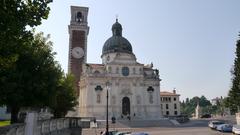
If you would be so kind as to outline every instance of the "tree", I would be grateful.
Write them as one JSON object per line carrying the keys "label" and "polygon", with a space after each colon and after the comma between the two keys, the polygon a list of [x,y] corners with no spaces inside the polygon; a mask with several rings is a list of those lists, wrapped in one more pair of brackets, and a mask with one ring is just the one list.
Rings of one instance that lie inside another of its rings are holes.
{"label": "tree", "polygon": [[[62,116],[76,104],[76,98],[72,91],[71,76],[63,76],[63,72],[59,64],[54,59],[55,54],[52,50],[52,43],[48,40],[50,36],[44,37],[43,33],[35,34],[32,28],[41,24],[42,19],[47,19],[50,9],[48,5],[53,1],[51,0],[2,0],[0,3],[0,45],[0,96],[1,94],[0,105],[6,105],[11,108],[11,123],[17,122],[17,115],[20,108],[32,108],[51,107],[55,110],[59,110],[64,111],[60,114],[55,114],[58,116]],[[66,105],[63,107],[60,105]]]}
{"label": "tree", "polygon": [[232,113],[236,113],[238,110],[240,106],[240,38],[238,41],[237,39],[236,48],[236,53],[235,51],[236,56],[234,62],[233,70],[231,71],[232,75],[232,86],[228,93],[228,96],[226,100],[227,104],[226,102],[227,107],[229,107]]}
{"label": "tree", "polygon": [[3,77],[9,83],[2,84],[4,89],[0,91],[1,98],[0,103],[9,106],[11,109],[11,122],[13,123],[17,122],[17,116],[19,109],[23,107],[28,108],[37,108],[41,107],[50,106],[54,101],[53,97],[55,96],[58,83],[61,78],[63,72],[61,68],[58,63],[54,61],[54,57],[55,53],[52,50],[52,43],[48,42],[48,38],[43,37],[43,33],[38,33],[32,41],[26,41],[22,48],[23,50],[18,53],[18,58],[14,65],[14,67],[10,73],[6,73]]}
{"label": "tree", "polygon": [[201,96],[199,101],[199,105],[203,107],[211,106],[211,104],[209,100],[206,100],[208,99],[204,96]]}
{"label": "tree", "polygon": [[69,110],[73,110],[73,106],[74,108],[77,104],[77,100],[74,89],[74,79],[73,75],[69,74],[68,73],[65,77],[64,74],[60,80],[59,79],[59,84],[56,93],[57,94],[53,97],[55,98],[54,102],[51,106],[51,109],[53,109],[53,113],[55,118],[64,117],[67,113]]}
{"label": "tree", "polygon": [[[0,67],[1,67],[0,73],[10,69],[13,68],[15,62],[17,61],[18,57],[18,52],[25,40],[32,40],[33,36],[33,35],[30,31],[26,29],[26,25],[27,26],[31,28],[33,27],[41,24],[42,19],[47,19],[50,9],[47,5],[52,1],[50,0],[1,0],[0,3],[0,17],[1,15],[0,24]],[[3,80],[1,79],[1,81],[5,81]]]}
{"label": "tree", "polygon": [[189,102],[189,98],[186,98],[186,104],[190,103]]}
{"label": "tree", "polygon": [[185,104],[181,103],[181,111],[182,113],[187,115],[190,116],[194,113],[195,113],[195,109],[198,103],[199,103],[199,106],[203,108],[202,109],[203,113],[210,113],[211,104],[209,100],[206,100],[208,99],[204,96],[201,96],[200,98],[197,96],[193,97],[192,99],[186,98],[186,102],[184,103]]}
{"label": "tree", "polygon": [[1,87],[3,83],[4,84],[8,83],[6,80],[6,74],[10,73],[15,67],[17,61],[19,56],[19,52],[24,50],[24,45],[27,43],[24,41],[29,41],[33,40],[33,33],[28,29],[25,28],[27,27],[32,28],[36,26],[41,24],[42,19],[47,19],[50,9],[48,6],[49,3],[51,3],[51,0],[1,0],[0,3],[0,17],[1,15],[0,24],[0,77],[0,90],[5,90],[5,88]]}
{"label": "tree", "polygon": [[[21,106],[42,106],[49,103],[50,98],[40,103],[40,98],[45,98],[45,95],[48,95],[48,92],[46,88],[50,88],[50,95],[57,79],[52,79],[59,74],[60,67],[57,63],[53,61],[53,54],[50,46],[45,46],[41,39],[41,35],[35,37],[31,29],[36,26],[41,24],[42,19],[47,19],[50,9],[48,5],[52,0],[2,0],[0,3],[0,17],[1,15],[0,24],[0,92],[0,105],[6,105],[11,107],[11,111],[12,115],[11,121],[12,123],[17,122],[17,114]],[[43,82],[45,81],[49,81],[49,83]],[[50,82],[54,82],[51,85]]]}

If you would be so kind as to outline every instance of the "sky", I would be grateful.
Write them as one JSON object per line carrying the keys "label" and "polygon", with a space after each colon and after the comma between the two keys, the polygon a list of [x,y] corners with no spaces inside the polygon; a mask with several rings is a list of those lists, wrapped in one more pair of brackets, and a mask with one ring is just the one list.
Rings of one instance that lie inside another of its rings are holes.
{"label": "sky", "polygon": [[51,40],[54,43],[53,50],[57,52],[56,59],[61,65],[65,72],[67,73],[69,41],[68,26],[70,23],[70,5],[89,7],[88,22],[90,29],[88,37],[87,63],[102,63],[101,58],[102,47],[105,41],[112,35],[111,26],[115,21],[117,15],[119,21],[122,25],[123,29],[123,36],[129,40],[132,46],[133,50],[138,62],[145,64],[149,64],[152,62],[155,68],[159,69],[160,78],[162,79],[161,84],[161,91],[172,91],[175,87],[177,91],[181,96],[180,99],[183,100],[188,97],[201,96],[203,95],[210,99],[221,96],[226,96],[231,86],[231,70],[234,62],[236,42],[239,38],[240,26],[240,0],[64,0],[56,0],[50,5],[51,9],[48,19],[43,21],[41,26],[36,27],[37,31],[42,31],[46,34],[51,34]]}

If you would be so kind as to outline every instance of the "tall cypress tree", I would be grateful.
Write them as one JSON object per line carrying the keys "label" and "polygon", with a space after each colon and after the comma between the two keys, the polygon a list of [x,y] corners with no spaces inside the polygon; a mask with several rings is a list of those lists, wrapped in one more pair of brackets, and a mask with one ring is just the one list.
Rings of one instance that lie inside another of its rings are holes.
{"label": "tall cypress tree", "polygon": [[[234,62],[234,64],[232,72],[232,77],[233,75],[232,82],[232,86],[230,90],[229,91],[227,101],[228,103],[227,104],[231,111],[233,113],[237,112],[240,106],[240,39],[238,41],[237,39],[236,48],[236,53],[235,51],[236,56]],[[238,36],[240,37],[240,35]]]}

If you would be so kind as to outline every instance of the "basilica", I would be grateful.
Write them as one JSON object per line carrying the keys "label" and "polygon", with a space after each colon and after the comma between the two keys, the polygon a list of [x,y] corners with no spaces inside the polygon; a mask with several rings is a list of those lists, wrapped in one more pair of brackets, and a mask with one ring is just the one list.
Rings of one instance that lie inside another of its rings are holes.
{"label": "basilica", "polygon": [[106,119],[106,114],[107,100],[108,98],[108,113],[109,117],[114,117],[118,119],[124,119],[130,116],[133,119],[156,119],[162,117],[160,104],[160,78],[158,69],[154,69],[152,64],[146,65],[138,62],[133,50],[131,43],[123,36],[123,28],[117,18],[111,28],[112,36],[103,43],[101,58],[103,63],[87,63],[87,37],[89,32],[89,28],[87,19],[88,11],[88,7],[83,7],[71,6],[71,19],[69,27],[69,72],[73,74],[76,78],[75,87],[79,103],[75,111],[72,115],[80,117],[95,117],[98,119]]}

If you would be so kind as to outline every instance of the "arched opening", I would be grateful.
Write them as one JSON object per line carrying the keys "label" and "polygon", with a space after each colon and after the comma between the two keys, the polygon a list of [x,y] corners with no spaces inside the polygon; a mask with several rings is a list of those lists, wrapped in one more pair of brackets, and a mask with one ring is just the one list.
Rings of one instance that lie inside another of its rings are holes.
{"label": "arched opening", "polygon": [[127,115],[130,114],[130,99],[128,97],[124,97],[122,100],[122,113],[123,115]]}
{"label": "arched opening", "polygon": [[83,16],[81,12],[77,12],[76,17],[76,21],[78,22],[82,22],[83,20]]}

